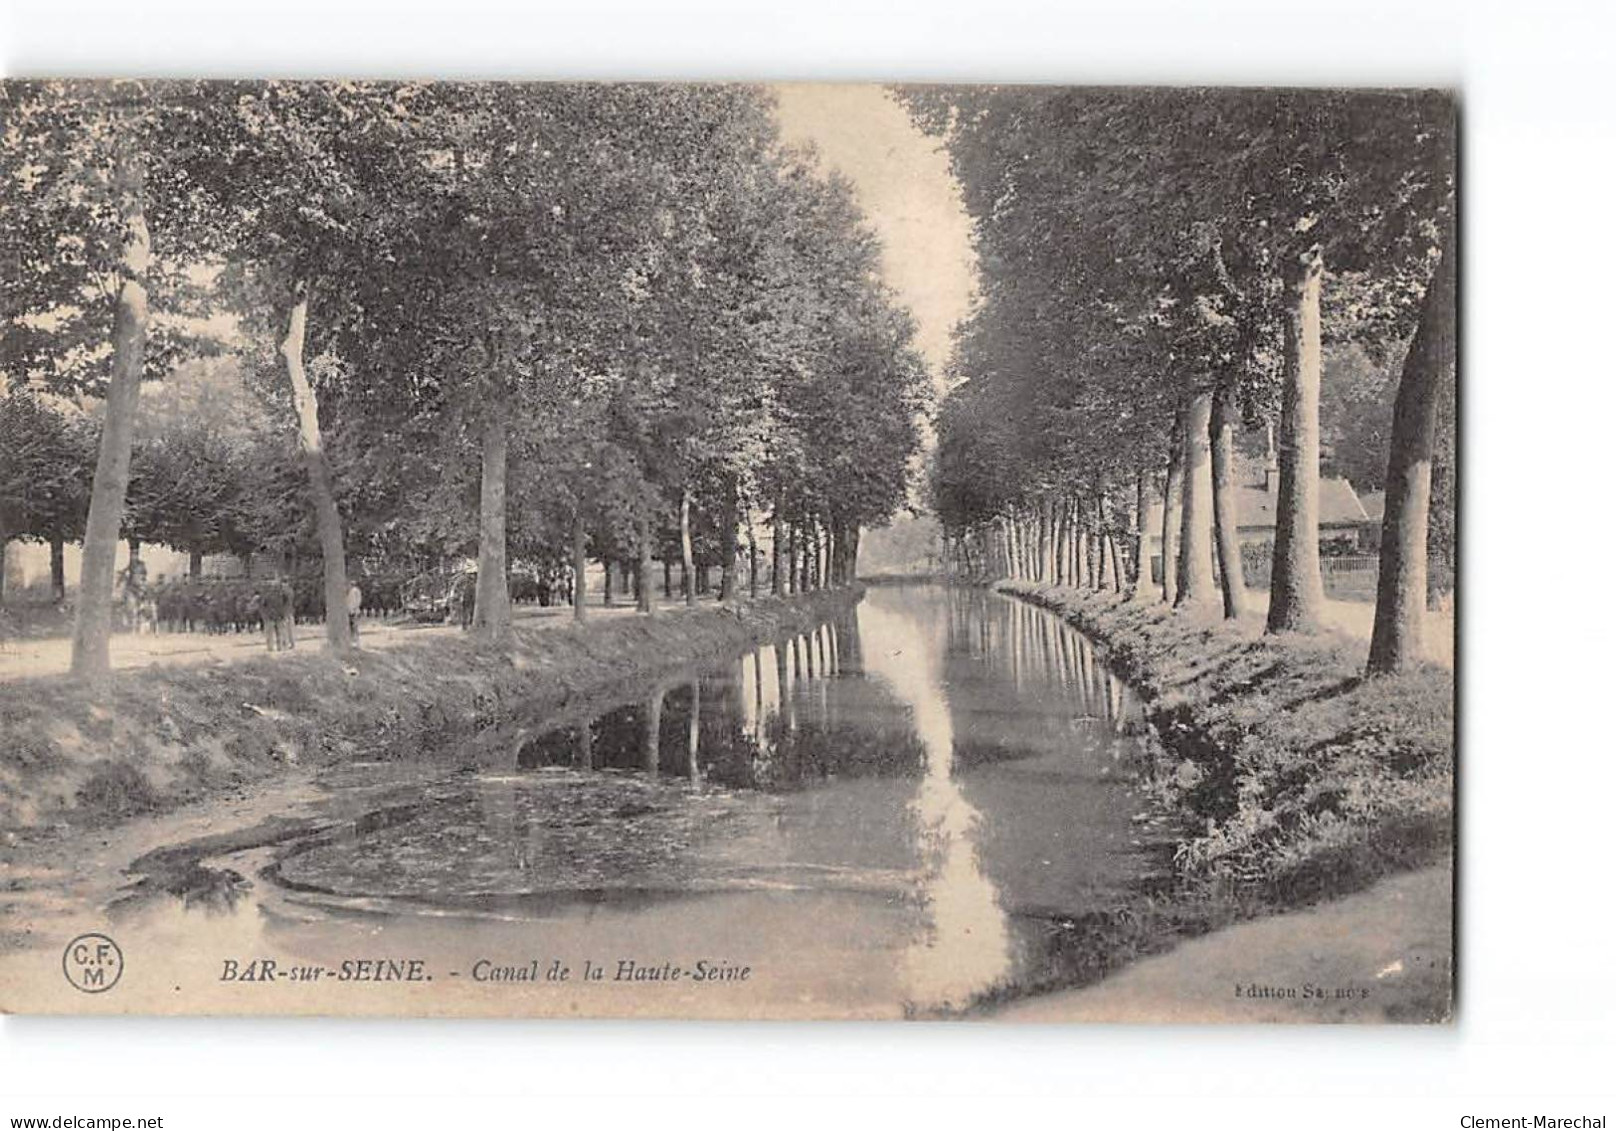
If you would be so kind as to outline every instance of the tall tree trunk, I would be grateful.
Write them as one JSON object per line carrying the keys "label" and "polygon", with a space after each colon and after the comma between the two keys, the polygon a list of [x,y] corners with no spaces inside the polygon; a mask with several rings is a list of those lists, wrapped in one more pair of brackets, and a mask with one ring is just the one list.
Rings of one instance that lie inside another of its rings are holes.
{"label": "tall tree trunk", "polygon": [[637,602],[639,611],[653,617],[657,615],[658,607],[654,592],[652,530],[649,506],[642,499],[637,518],[638,570]]}
{"label": "tall tree trunk", "polygon": [[812,588],[812,564],[815,552],[814,541],[814,523],[810,521],[802,527],[801,552],[799,590],[804,593],[810,592]]}
{"label": "tall tree trunk", "polygon": [[1149,600],[1153,595],[1151,568],[1148,552],[1147,524],[1149,500],[1146,471],[1141,470],[1136,473],[1135,482],[1134,523],[1133,535],[1134,561],[1134,584],[1130,596],[1132,600],[1140,601]]}
{"label": "tall tree trunk", "polygon": [[1049,558],[1050,542],[1050,534],[1047,510],[1043,502],[1035,503],[1036,513],[1036,557],[1034,567],[1034,576],[1039,581],[1047,580],[1046,566]]}
{"label": "tall tree trunk", "polygon": [[503,641],[510,632],[511,616],[508,582],[506,528],[507,522],[507,501],[508,427],[502,404],[487,412],[483,431],[478,566],[478,575],[473,618],[473,630],[480,638],[493,642]]}
{"label": "tall tree trunk", "polygon": [[1322,255],[1315,250],[1301,256],[1286,277],[1288,311],[1285,319],[1284,376],[1281,410],[1280,471],[1267,631],[1313,631],[1321,627],[1325,600],[1319,552],[1319,404],[1321,369],[1320,297],[1323,268]]}
{"label": "tall tree trunk", "polygon": [[1092,520],[1088,528],[1085,547],[1088,559],[1088,584],[1091,589],[1097,590],[1102,587],[1104,562],[1103,553],[1103,515],[1099,501],[1095,500],[1092,509]]}
{"label": "tall tree trunk", "polygon": [[309,479],[323,561],[326,643],[331,652],[345,654],[353,647],[348,628],[346,606],[348,584],[341,521],[333,493],[319,425],[317,398],[307,379],[303,358],[308,303],[306,285],[298,283],[294,292],[294,301],[281,351],[287,369],[299,422],[299,435],[302,454]]}
{"label": "tall tree trunk", "polygon": [[771,594],[776,597],[784,597],[786,588],[786,577],[782,571],[786,538],[782,516],[783,508],[783,494],[777,492],[771,519]]}
{"label": "tall tree trunk", "polygon": [[202,576],[204,554],[199,550],[192,550],[189,554],[188,571],[189,577],[193,580],[199,580]]}
{"label": "tall tree trunk", "polygon": [[848,525],[846,557],[847,581],[849,585],[853,584],[857,577],[857,564],[862,531],[859,523],[854,522]]}
{"label": "tall tree trunk", "polygon": [[1065,564],[1068,519],[1066,501],[1062,498],[1052,502],[1050,512],[1050,530],[1048,568],[1048,577],[1051,584],[1064,585],[1067,575]]}
{"label": "tall tree trunk", "polygon": [[65,541],[58,531],[52,535],[50,542],[50,572],[52,603],[59,606],[65,602],[66,591],[65,574]]}
{"label": "tall tree trunk", "polygon": [[1046,564],[1046,579],[1053,583],[1058,572],[1061,549],[1059,539],[1060,522],[1063,504],[1059,499],[1051,498],[1047,504],[1048,522],[1050,534],[1048,554]]}
{"label": "tall tree trunk", "polygon": [[1113,591],[1120,596],[1125,591],[1124,572],[1114,531],[1107,529],[1104,536],[1105,548],[1110,565],[1111,579]]}
{"label": "tall tree trunk", "polygon": [[1174,422],[1169,452],[1169,459],[1163,491],[1163,510],[1161,539],[1162,561],[1162,600],[1169,604],[1175,603],[1177,595],[1178,537],[1181,525],[1182,464],[1181,439],[1183,422],[1181,414]]}
{"label": "tall tree trunk", "polygon": [[738,495],[736,486],[733,481],[727,483],[724,504],[724,525],[721,538],[721,545],[723,557],[718,598],[720,602],[730,602],[735,598],[738,551],[737,531],[739,522],[738,507]]}
{"label": "tall tree trunk", "polygon": [[701,706],[701,691],[699,677],[690,682],[690,704],[687,725],[687,769],[689,784],[692,788],[699,788],[701,784],[701,776],[699,762],[699,749]]}
{"label": "tall tree trunk", "polygon": [[760,568],[757,536],[749,506],[746,518],[746,526],[748,549],[748,567],[749,595],[752,600],[757,599],[759,588],[759,574]]}
{"label": "tall tree trunk", "polygon": [[692,538],[690,521],[691,517],[692,493],[690,487],[686,485],[681,493],[680,510],[681,567],[685,582],[684,597],[687,606],[695,606],[696,600]]}
{"label": "tall tree trunk", "polygon": [[1233,461],[1235,422],[1233,376],[1226,371],[1220,378],[1210,420],[1211,442],[1212,498],[1218,563],[1221,579],[1225,618],[1238,619],[1247,610],[1248,598],[1244,581],[1238,529],[1239,525],[1238,488],[1234,481]]}
{"label": "tall tree trunk", "polygon": [[586,585],[587,556],[586,549],[586,535],[582,514],[574,515],[572,531],[573,603],[573,615],[575,621],[582,622],[587,618]]}
{"label": "tall tree trunk", "polygon": [[1106,546],[1108,527],[1105,500],[1103,496],[1096,501],[1094,510],[1095,516],[1094,548],[1096,567],[1096,590],[1104,590],[1110,581],[1110,572],[1111,564]]}
{"label": "tall tree trunk", "polygon": [[1429,509],[1437,411],[1441,392],[1456,364],[1456,248],[1452,221],[1444,225],[1442,255],[1425,296],[1418,329],[1406,355],[1394,404],[1375,613],[1367,670],[1371,674],[1395,672],[1413,666],[1421,657],[1427,608]]}
{"label": "tall tree trunk", "polygon": [[1091,561],[1088,542],[1088,525],[1083,502],[1080,498],[1076,507],[1076,528],[1074,532],[1074,572],[1073,587],[1081,588],[1091,584]]}
{"label": "tall tree trunk", "polygon": [[1184,420],[1181,522],[1177,577],[1178,589],[1175,606],[1210,606],[1216,599],[1216,584],[1212,571],[1213,481],[1211,461],[1210,426],[1213,396],[1209,390],[1196,394],[1189,402]]}
{"label": "tall tree trunk", "polygon": [[1054,554],[1054,568],[1053,581],[1058,586],[1064,586],[1068,583],[1067,556],[1067,547],[1069,540],[1069,528],[1070,518],[1069,509],[1063,501],[1055,517],[1054,533],[1052,538]]}
{"label": "tall tree trunk", "polygon": [[151,255],[151,240],[144,213],[144,171],[131,143],[124,143],[114,171],[114,183],[123,230],[118,292],[112,334],[113,350],[103,426],[84,535],[80,582],[74,622],[71,674],[100,681],[110,673],[110,646],[118,543],[128,485],[134,423],[143,371],[149,313],[146,281]]}
{"label": "tall tree trunk", "polygon": [[1067,586],[1074,588],[1081,587],[1079,542],[1081,531],[1080,501],[1076,499],[1068,499],[1066,507],[1067,515],[1065,542],[1063,549],[1067,562]]}
{"label": "tall tree trunk", "polygon": [[791,595],[795,595],[798,591],[798,572],[797,568],[798,554],[798,527],[796,523],[789,523],[787,530],[786,578],[786,590]]}

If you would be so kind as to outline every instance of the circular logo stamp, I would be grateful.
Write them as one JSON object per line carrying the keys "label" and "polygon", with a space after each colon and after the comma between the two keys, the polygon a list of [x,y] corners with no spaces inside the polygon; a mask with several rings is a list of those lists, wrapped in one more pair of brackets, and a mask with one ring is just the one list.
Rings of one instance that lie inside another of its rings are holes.
{"label": "circular logo stamp", "polygon": [[62,962],[64,975],[73,987],[85,993],[101,993],[110,990],[119,980],[123,971],[124,961],[120,948],[109,936],[99,933],[86,933],[72,940],[64,950]]}

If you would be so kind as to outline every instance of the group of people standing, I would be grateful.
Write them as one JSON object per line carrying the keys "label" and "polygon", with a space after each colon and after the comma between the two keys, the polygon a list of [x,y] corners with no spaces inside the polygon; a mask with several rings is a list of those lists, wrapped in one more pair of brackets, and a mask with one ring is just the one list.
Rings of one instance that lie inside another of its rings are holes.
{"label": "group of people standing", "polygon": [[[145,564],[137,558],[119,574],[121,616],[127,629],[137,632],[201,632],[213,634],[262,630],[268,651],[276,652],[295,648],[295,624],[300,617],[318,616],[318,584],[300,597],[289,578],[280,573],[258,578],[208,579],[185,577],[149,582]],[[541,572],[512,572],[511,599],[520,603],[535,602],[543,606],[571,603],[574,580],[570,568],[561,567]],[[477,572],[473,570],[456,573],[448,586],[445,619],[469,630],[475,617]],[[348,585],[344,601],[350,638],[358,640],[362,616],[375,610],[366,606],[366,591],[355,578]],[[394,581],[390,586],[395,602],[399,585]]]}
{"label": "group of people standing", "polygon": [[297,611],[296,593],[288,580],[280,575],[256,579],[208,580],[185,578],[171,581],[161,577],[154,583],[149,581],[145,564],[136,558],[119,576],[123,620],[129,629],[137,633],[197,632],[215,635],[262,630],[270,652],[294,648]]}

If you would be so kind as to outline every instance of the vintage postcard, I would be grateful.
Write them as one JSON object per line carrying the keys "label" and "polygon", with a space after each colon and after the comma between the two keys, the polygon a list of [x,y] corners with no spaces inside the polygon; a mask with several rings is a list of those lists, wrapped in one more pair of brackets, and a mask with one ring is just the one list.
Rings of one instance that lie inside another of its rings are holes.
{"label": "vintage postcard", "polygon": [[579,83],[6,80],[0,87],[0,1002],[7,1012],[695,1018],[945,1018],[1061,1022],[1448,1022],[1453,1014],[1457,111],[1452,92],[1422,90]]}

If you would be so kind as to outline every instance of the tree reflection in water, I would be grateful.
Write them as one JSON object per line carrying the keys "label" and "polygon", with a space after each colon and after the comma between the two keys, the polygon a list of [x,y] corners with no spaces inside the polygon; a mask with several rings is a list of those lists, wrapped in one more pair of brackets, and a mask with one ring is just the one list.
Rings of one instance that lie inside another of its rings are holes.
{"label": "tree reflection in water", "polygon": [[910,710],[912,724],[924,749],[924,774],[911,808],[923,842],[923,895],[930,918],[926,934],[904,954],[910,1002],[920,1008],[966,1004],[972,994],[1008,975],[1012,960],[1010,929],[993,883],[981,870],[977,848],[978,813],[965,798],[953,777],[954,733],[949,705],[941,681],[941,641],[925,639],[918,621],[865,604],[862,628],[883,645],[866,656],[866,671],[881,678]]}
{"label": "tree reflection in water", "polygon": [[[539,916],[598,950],[617,938],[661,937],[672,915],[697,949],[742,948],[821,971],[859,969],[867,975],[779,985],[781,993],[841,995],[856,1006],[963,1007],[985,990],[1060,962],[1061,925],[1109,903],[1110,893],[1149,864],[1137,851],[1136,796],[1127,765],[1141,744],[1118,737],[1138,725],[1139,705],[1079,634],[1050,615],[989,592],[918,587],[872,591],[848,616],[697,670],[673,671],[655,684],[626,688],[617,704],[578,704],[570,716],[521,729],[515,770],[433,774],[340,830],[278,850],[274,881],[328,899],[398,900],[394,908],[518,923]],[[227,906],[243,889],[204,875],[181,896],[187,906]]]}

